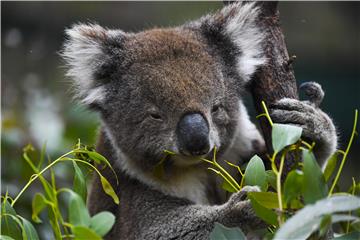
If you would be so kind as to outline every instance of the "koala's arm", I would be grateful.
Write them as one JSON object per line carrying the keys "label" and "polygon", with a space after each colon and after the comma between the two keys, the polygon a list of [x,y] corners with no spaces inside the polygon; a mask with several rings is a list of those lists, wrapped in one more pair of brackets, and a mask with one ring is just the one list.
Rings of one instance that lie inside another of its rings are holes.
{"label": "koala's arm", "polygon": [[[106,237],[106,239],[209,239],[209,234],[213,229],[215,221],[229,227],[240,227],[246,234],[252,230],[261,228],[265,226],[263,222],[255,216],[250,203],[246,198],[246,190],[232,195],[230,199],[224,204],[215,206],[198,205],[184,199],[173,197],[152,189],[137,181],[129,179],[121,179],[120,194],[121,202],[114,213],[117,219],[113,229]],[[93,188],[92,196],[97,195]],[[96,190],[101,191],[100,187]]]}
{"label": "koala's arm", "polygon": [[[290,124],[304,128],[302,137],[310,143],[315,142],[314,153],[317,159],[320,164],[324,163],[336,150],[337,144],[337,132],[334,124],[331,118],[319,108],[324,96],[324,92],[319,84],[314,82],[308,82],[299,87],[304,90],[309,99],[308,101],[302,101],[295,99],[283,98],[273,104],[268,106],[272,120],[276,123]],[[262,155],[266,150],[264,141],[262,136],[253,123],[251,122],[245,107],[240,101],[240,116],[234,142],[225,155],[225,159],[250,159],[255,153]]]}

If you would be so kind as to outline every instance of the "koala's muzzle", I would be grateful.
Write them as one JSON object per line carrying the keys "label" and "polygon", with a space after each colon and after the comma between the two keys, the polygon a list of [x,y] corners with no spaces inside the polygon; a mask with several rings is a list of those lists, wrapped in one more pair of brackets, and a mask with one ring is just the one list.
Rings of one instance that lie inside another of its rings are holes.
{"label": "koala's muzzle", "polygon": [[210,148],[209,137],[209,127],[207,122],[201,114],[197,113],[190,113],[183,116],[178,123],[176,132],[178,140],[179,147],[179,151],[184,154],[189,155],[198,156],[203,155],[209,152]]}

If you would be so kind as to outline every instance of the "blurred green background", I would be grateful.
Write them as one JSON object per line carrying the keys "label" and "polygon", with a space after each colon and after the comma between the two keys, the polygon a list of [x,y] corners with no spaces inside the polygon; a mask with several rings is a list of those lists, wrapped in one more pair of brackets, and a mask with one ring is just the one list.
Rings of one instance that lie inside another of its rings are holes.
{"label": "blurred green background", "polygon": [[[64,29],[78,22],[96,22],[104,26],[134,32],[153,27],[177,25],[222,7],[222,2],[1,2],[1,68],[2,87],[1,92],[2,120],[1,149],[1,163],[2,193],[7,190],[12,196],[16,195],[32,174],[29,168],[21,156],[22,149],[29,141],[38,148],[46,141],[49,155],[56,156],[71,148],[79,137],[86,144],[94,144],[99,120],[97,115],[90,112],[72,101],[69,82],[64,77],[63,64],[58,54],[64,40]],[[295,71],[298,83],[309,81],[318,81],[326,92],[322,108],[332,116],[339,130],[340,148],[344,148],[349,138],[353,122],[354,109],[360,106],[360,2],[280,2],[281,19],[290,56],[296,54]],[[360,140],[356,139],[346,164],[346,168],[341,180],[346,185],[350,185],[352,175],[360,181]],[[58,182],[71,183],[72,179],[65,168],[57,167]],[[29,213],[30,208],[25,198],[32,196],[29,190],[19,206]]]}

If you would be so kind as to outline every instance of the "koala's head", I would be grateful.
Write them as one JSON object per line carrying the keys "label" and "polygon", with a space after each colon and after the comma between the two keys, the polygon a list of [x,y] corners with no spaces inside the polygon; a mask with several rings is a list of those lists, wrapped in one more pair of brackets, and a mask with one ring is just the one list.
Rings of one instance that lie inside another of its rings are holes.
{"label": "koala's head", "polygon": [[258,12],[253,3],[231,5],[215,13],[176,28],[154,29],[137,33],[128,33],[118,30],[111,30],[92,24],[74,26],[66,31],[68,38],[62,54],[68,65],[68,74],[73,80],[78,97],[83,103],[100,112],[106,133],[114,146],[127,160],[132,162],[142,169],[150,169],[163,158],[165,149],[179,154],[175,161],[180,165],[196,163],[196,157],[208,154],[216,147],[222,152],[231,144],[240,117],[239,104],[244,86],[258,67],[265,62],[260,48],[263,35],[256,25]]}

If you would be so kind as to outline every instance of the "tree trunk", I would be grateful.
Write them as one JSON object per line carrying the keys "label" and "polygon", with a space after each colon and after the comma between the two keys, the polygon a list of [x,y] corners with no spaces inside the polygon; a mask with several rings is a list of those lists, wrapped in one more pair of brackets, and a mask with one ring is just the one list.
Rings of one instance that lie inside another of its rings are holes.
{"label": "tree trunk", "polygon": [[[280,24],[278,7],[278,1],[267,1],[263,2],[257,2],[261,12],[258,23],[262,30],[267,33],[263,46],[267,60],[268,58],[267,64],[258,70],[252,80],[250,88],[253,98],[255,107],[258,114],[264,113],[261,102],[264,101],[268,107],[269,106],[276,101],[285,97],[298,99],[297,87],[292,64],[295,57],[289,57],[284,38]],[[260,118],[259,120],[260,124],[266,144],[268,154],[273,152],[271,140],[271,127],[266,118]],[[295,161],[295,157],[288,153],[284,167],[284,176],[288,172]],[[233,1],[224,1],[224,4],[231,4]],[[269,161],[265,161],[266,166],[270,166]]]}
{"label": "tree trunk", "polygon": [[[266,38],[263,46],[265,51],[265,55],[268,60],[267,64],[259,69],[252,80],[251,90],[256,110],[258,114],[263,113],[264,111],[260,102],[263,101],[269,106],[276,101],[285,97],[298,99],[297,87],[292,64],[294,57],[290,58],[286,46],[283,33],[280,24],[278,7],[278,1],[268,2],[258,2],[261,12],[259,21],[259,25],[266,34]],[[266,143],[267,149],[269,153],[273,152],[271,140],[271,127],[266,118],[261,118],[259,121]],[[288,154],[284,167],[284,177],[296,160],[293,156]]]}

